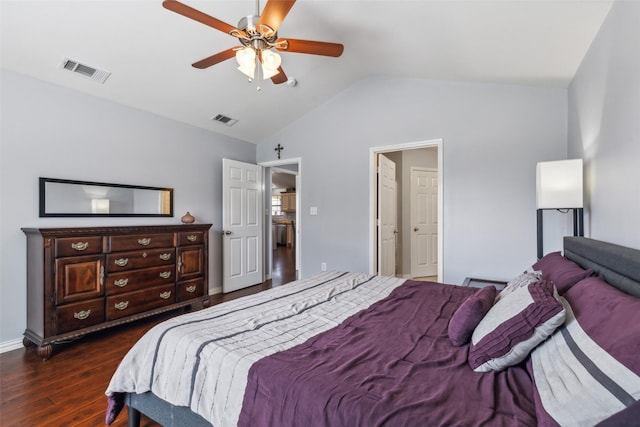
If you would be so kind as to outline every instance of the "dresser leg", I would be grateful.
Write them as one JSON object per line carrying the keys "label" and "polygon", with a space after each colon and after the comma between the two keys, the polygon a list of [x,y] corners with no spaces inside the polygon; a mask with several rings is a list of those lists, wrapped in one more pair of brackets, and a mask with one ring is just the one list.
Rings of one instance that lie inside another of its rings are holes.
{"label": "dresser leg", "polygon": [[51,344],[45,344],[47,345],[42,345],[37,347],[36,351],[37,355],[46,360],[50,358],[53,352],[53,345]]}
{"label": "dresser leg", "polygon": [[25,348],[29,348],[35,346],[36,344],[26,337],[23,337],[22,343]]}

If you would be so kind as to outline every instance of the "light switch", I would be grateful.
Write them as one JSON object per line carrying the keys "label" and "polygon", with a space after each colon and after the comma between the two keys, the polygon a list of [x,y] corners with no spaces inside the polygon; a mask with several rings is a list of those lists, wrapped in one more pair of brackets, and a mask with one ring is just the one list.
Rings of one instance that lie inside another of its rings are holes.
{"label": "light switch", "polygon": [[310,215],[318,215],[318,208],[316,207],[310,207]]}

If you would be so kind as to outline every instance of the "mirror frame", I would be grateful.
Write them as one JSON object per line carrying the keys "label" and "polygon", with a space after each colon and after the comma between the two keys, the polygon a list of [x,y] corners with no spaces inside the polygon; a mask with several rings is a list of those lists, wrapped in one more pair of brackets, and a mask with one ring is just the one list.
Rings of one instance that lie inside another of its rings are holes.
{"label": "mirror frame", "polygon": [[[106,183],[49,178],[39,177],[39,217],[174,217],[174,206],[173,188],[155,187],[133,185]],[[48,213],[46,207],[46,183],[57,183],[79,185],[86,185],[107,187],[116,188],[123,188],[143,190],[162,191],[169,191],[169,213],[98,213],[76,212],[64,212]]]}

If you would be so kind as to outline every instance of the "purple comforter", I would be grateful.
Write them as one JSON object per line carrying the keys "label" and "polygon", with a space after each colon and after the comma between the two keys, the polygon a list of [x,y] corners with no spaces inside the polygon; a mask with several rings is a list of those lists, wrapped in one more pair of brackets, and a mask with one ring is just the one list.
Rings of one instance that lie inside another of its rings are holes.
{"label": "purple comforter", "polygon": [[532,426],[536,424],[532,381],[523,364],[498,373],[474,373],[467,363],[468,346],[452,347],[447,335],[448,319],[467,296],[477,289],[426,282],[407,281],[389,296],[346,320],[337,327],[310,339],[303,344],[260,360],[251,367],[238,426],[346,426],[456,426],[503,425]]}

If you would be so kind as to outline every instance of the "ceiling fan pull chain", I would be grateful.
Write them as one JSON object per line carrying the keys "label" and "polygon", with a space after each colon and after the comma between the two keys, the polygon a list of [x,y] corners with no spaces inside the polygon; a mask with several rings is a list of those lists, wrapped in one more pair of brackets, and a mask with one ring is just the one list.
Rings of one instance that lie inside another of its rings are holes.
{"label": "ceiling fan pull chain", "polygon": [[258,78],[256,79],[257,85],[256,91],[261,91],[261,88],[260,83],[262,79],[262,68],[260,65],[259,60],[257,55],[256,58],[256,66],[258,73]]}

